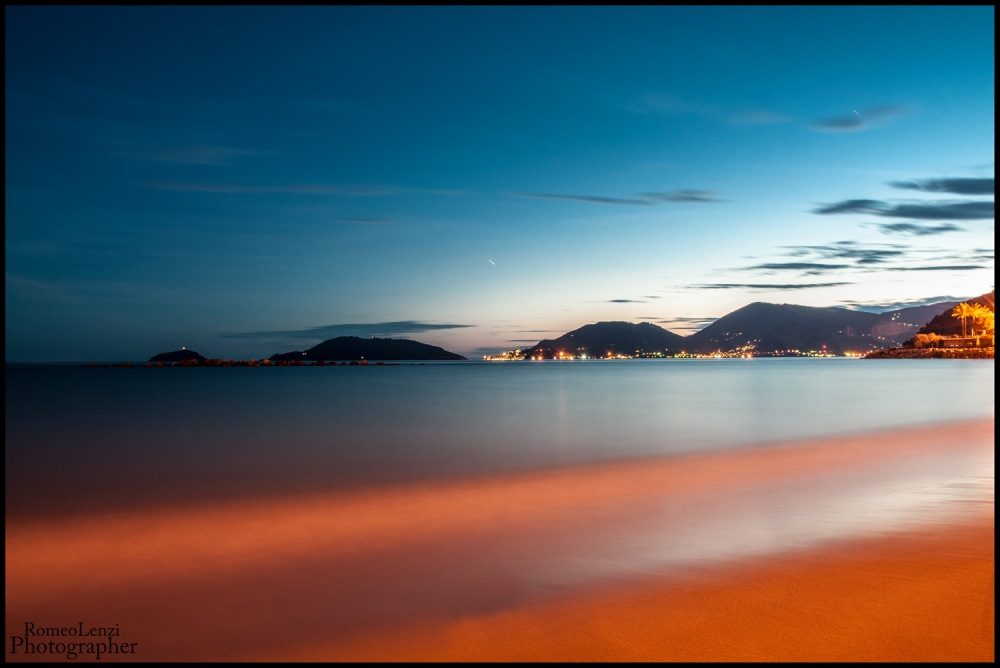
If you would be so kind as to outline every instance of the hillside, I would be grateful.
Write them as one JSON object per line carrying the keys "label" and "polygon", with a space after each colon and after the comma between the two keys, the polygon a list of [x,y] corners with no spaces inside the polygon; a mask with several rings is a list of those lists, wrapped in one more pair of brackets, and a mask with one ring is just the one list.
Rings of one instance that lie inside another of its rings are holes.
{"label": "hillside", "polygon": [[438,347],[406,339],[384,339],[376,338],[366,339],[350,336],[343,336],[327,340],[307,350],[271,355],[271,361],[362,360],[465,360],[466,358]]}
{"label": "hillside", "polygon": [[[933,333],[943,336],[962,336],[962,326],[961,321],[950,314],[955,303],[943,310],[938,310],[938,314],[933,317],[930,321],[917,332],[922,334]],[[995,290],[978,297],[966,300],[967,303],[983,305],[995,311]]]}
{"label": "hillside", "polygon": [[651,323],[602,322],[583,326],[553,340],[544,340],[523,353],[528,357],[555,358],[560,352],[576,357],[584,353],[588,357],[601,357],[647,353],[673,354],[682,350],[685,338]]}
{"label": "hillside", "polygon": [[685,342],[689,347],[688,351],[705,353],[721,350],[725,351],[752,345],[755,351],[767,353],[789,350],[824,350],[836,354],[851,351],[866,351],[883,344],[871,330],[884,321],[883,315],[838,308],[819,308],[785,304],[775,304],[756,302],[741,308],[721,318],[702,330],[686,338]]}
{"label": "hillside", "polygon": [[865,312],[833,307],[823,308],[757,302],[732,312],[691,336],[683,337],[651,323],[601,322],[587,325],[551,340],[544,340],[521,353],[523,357],[550,359],[561,356],[600,358],[619,355],[628,356],[658,354],[730,352],[745,348],[756,354],[779,353],[783,351],[826,351],[830,353],[861,352],[898,345],[915,335],[922,325],[942,311],[949,311],[957,302],[945,302],[878,313]]}

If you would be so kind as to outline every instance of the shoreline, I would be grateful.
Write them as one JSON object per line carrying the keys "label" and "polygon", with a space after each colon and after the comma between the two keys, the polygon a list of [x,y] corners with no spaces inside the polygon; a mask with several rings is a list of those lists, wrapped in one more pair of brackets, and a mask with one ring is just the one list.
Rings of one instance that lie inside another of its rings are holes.
{"label": "shoreline", "polygon": [[874,351],[865,355],[863,359],[994,359],[994,347],[981,347],[979,348],[892,348],[885,350]]}
{"label": "shoreline", "polygon": [[246,659],[323,661],[994,661],[994,525],[992,521],[950,528],[932,528],[900,536],[851,542],[769,560],[760,559],[714,569],[689,582],[653,578],[495,614],[474,616],[447,623],[416,625],[337,644],[321,645],[290,654],[254,655]]}

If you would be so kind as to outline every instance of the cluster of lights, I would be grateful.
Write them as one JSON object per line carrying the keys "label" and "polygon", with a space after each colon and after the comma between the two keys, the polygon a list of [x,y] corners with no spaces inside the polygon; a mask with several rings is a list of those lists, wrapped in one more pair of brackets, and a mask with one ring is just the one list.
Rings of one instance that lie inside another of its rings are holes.
{"label": "cluster of lights", "polygon": [[[585,353],[574,354],[561,350],[549,357],[543,354],[529,356],[519,349],[509,351],[495,355],[482,357],[485,361],[530,360],[536,361],[548,359],[558,360],[617,359],[655,358],[662,359],[720,359],[766,357],[834,357],[839,356],[824,349],[804,351],[793,349],[763,352],[756,349],[756,344],[749,343],[740,347],[724,351],[720,349],[710,353],[688,353],[684,351],[677,353],[636,351],[634,355],[618,354],[609,351],[603,356],[588,357]],[[842,354],[847,357],[863,357],[867,352],[848,351]]]}

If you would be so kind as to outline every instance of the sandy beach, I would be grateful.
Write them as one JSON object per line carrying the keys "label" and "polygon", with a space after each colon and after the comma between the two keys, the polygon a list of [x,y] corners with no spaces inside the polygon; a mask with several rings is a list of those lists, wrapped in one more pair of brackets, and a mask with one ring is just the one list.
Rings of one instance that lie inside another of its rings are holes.
{"label": "sandy beach", "polygon": [[705,574],[699,582],[673,583],[668,579],[641,582],[596,595],[570,597],[557,603],[368,636],[352,642],[319,646],[276,658],[309,660],[532,661],[994,661],[994,531],[991,523],[916,533],[901,537],[857,543],[774,560],[755,561]]}
{"label": "sandy beach", "polygon": [[[496,476],[401,485],[347,493],[252,498],[208,504],[166,505],[158,509],[28,519],[8,518],[6,533],[7,635],[24,635],[26,621],[40,627],[119,625],[123,640],[138,642],[134,656],[139,660],[326,659],[959,660],[993,660],[993,419],[985,419],[822,440]],[[57,656],[8,654],[8,661]]]}

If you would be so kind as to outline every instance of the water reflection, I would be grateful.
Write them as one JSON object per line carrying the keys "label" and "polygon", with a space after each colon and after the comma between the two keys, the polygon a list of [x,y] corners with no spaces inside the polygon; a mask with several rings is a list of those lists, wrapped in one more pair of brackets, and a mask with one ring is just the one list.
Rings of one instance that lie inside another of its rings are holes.
{"label": "water reflection", "polygon": [[7,516],[85,511],[98,508],[151,507],[164,503],[250,495],[343,489],[402,481],[505,472],[795,440],[993,415],[993,361],[955,360],[910,363],[893,360],[763,359],[429,365],[392,367],[153,369],[6,369]]}

